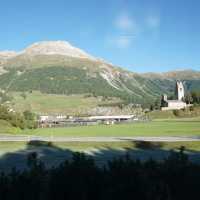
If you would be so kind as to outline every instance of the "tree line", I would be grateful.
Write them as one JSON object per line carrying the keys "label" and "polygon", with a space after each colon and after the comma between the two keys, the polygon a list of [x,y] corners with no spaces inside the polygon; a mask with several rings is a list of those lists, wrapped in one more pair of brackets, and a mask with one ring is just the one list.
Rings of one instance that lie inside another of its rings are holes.
{"label": "tree line", "polygon": [[33,129],[31,128],[36,128],[37,126],[35,119],[36,118],[35,114],[29,111],[25,111],[22,113],[18,113],[13,111],[7,107],[2,105],[0,105],[0,120],[4,120],[10,123],[12,126],[17,127],[23,129],[28,128]]}
{"label": "tree line", "polygon": [[190,104],[191,103],[196,104],[200,104],[200,91],[192,91],[191,93],[187,93],[184,100],[185,100],[186,103]]}
{"label": "tree line", "polygon": [[200,172],[200,165],[190,162],[187,156],[184,152],[184,148],[181,148],[180,152],[173,152],[162,162],[157,161],[150,159],[144,162],[143,161],[131,159],[128,154],[125,158],[121,158],[110,161],[103,168],[96,165],[93,159],[81,153],[75,153],[70,161],[68,160],[56,167],[48,169],[45,166],[38,158],[37,153],[31,153],[28,157],[27,162],[28,168],[23,171],[18,171],[14,169],[9,174],[3,173],[0,174],[0,199],[5,200],[47,200],[45,199],[52,200],[95,200],[130,200],[136,199],[145,200],[179,200],[198,199],[200,192],[199,188]]}

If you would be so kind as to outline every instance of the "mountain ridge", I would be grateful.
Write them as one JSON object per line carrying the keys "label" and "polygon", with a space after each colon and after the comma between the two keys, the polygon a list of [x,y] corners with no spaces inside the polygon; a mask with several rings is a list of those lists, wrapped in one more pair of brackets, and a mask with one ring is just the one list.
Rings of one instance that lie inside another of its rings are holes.
{"label": "mountain ridge", "polygon": [[[93,61],[99,62],[116,67],[117,66],[101,58],[96,58],[92,56],[86,52],[78,48],[73,46],[72,44],[67,41],[57,40],[54,41],[42,41],[36,42],[30,45],[21,51],[11,51],[13,50],[0,51],[0,59],[3,58],[7,60],[14,58],[12,57],[23,56],[39,56],[43,55],[50,56],[55,55],[59,56],[74,57],[92,60]],[[185,72],[189,72],[200,73],[200,71],[196,70],[190,69],[173,70],[164,72],[150,72],[152,71],[147,72],[139,73],[141,72],[136,72],[124,69],[120,67],[117,67],[125,71],[127,71],[131,73],[134,73],[139,74],[145,77],[152,76],[150,75],[155,75],[159,76],[165,75],[169,77],[172,77],[172,73],[177,74]]]}
{"label": "mountain ridge", "polygon": [[0,55],[5,55],[3,61],[0,62],[0,88],[9,91],[23,91],[38,90],[45,93],[72,94],[78,94],[91,93],[98,96],[112,96],[119,97],[127,101],[137,103],[143,103],[153,101],[164,93],[171,94],[173,93],[175,81],[178,79],[187,80],[186,85],[187,89],[192,90],[199,87],[200,79],[200,72],[188,70],[189,71],[175,71],[163,73],[144,73],[142,74],[129,71],[119,67],[117,67],[103,60],[91,56],[84,51],[73,46],[69,43],[65,41],[45,41],[32,44],[20,52],[16,53],[4,54],[0,52]]}

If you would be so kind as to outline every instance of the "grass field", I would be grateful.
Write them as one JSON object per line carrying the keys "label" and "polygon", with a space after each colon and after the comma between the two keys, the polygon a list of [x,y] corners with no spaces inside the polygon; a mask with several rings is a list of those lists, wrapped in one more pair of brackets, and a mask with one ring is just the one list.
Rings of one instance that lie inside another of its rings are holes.
{"label": "grass field", "polygon": [[25,110],[30,110],[36,113],[50,113],[48,114],[57,113],[61,113],[65,114],[70,115],[85,113],[86,110],[89,109],[95,108],[98,104],[105,103],[112,103],[119,102],[119,99],[115,99],[115,98],[108,100],[103,101],[99,96],[99,98],[93,97],[86,97],[83,95],[72,95],[68,96],[64,95],[46,94],[44,94],[38,91],[33,91],[32,93],[26,92],[25,95],[25,99],[22,94],[23,93],[17,92],[12,92],[11,95],[13,98],[11,102],[13,109],[21,112]]}
{"label": "grass field", "polygon": [[[84,151],[87,152],[95,150],[100,150],[98,151],[105,150],[121,150],[119,151],[135,150],[139,149],[136,143],[134,142],[126,141],[128,142],[105,142],[107,143],[101,142],[60,142],[52,143],[52,147],[50,146],[49,148],[56,148],[64,150],[68,150],[76,152],[80,152]],[[181,146],[185,146],[186,150],[193,151],[200,151],[200,144],[199,140],[194,142],[157,142],[155,143],[151,142],[151,144],[155,144],[160,147],[159,148],[163,150],[178,150]],[[30,146],[28,147],[26,142],[0,142],[0,156],[1,156],[7,153],[11,153],[27,149],[27,146],[30,150],[32,148],[36,148],[37,150],[37,146]],[[156,150],[158,149],[153,149]]]}
{"label": "grass field", "polygon": [[198,117],[194,117],[186,118],[188,117],[184,118],[174,118],[160,119],[154,119],[154,121],[161,122],[174,122],[172,121],[177,122],[200,122],[200,116]]}
{"label": "grass field", "polygon": [[41,129],[43,128],[32,130],[26,130],[22,131],[22,134],[40,135],[47,136],[75,136],[73,137],[96,136],[200,136],[200,122],[199,118],[194,118],[193,120],[187,121],[186,120],[182,121],[174,121],[176,120],[168,121],[155,121],[143,123],[122,124],[120,125],[106,125],[90,126],[78,127],[58,128],[47,128]]}
{"label": "grass field", "polygon": [[37,152],[39,158],[47,167],[56,166],[61,163],[71,158],[73,152],[83,152],[92,156],[97,164],[101,166],[109,160],[121,157],[127,156],[127,152],[129,154],[130,158],[143,160],[152,158],[158,160],[163,159],[168,156],[171,150],[179,151],[181,146],[184,146],[186,151],[192,160],[196,162],[200,162],[199,156],[200,146],[200,142],[172,142],[168,143],[164,142],[157,143],[146,143],[142,145],[135,142],[114,142],[110,143],[94,142],[67,142],[51,143],[49,146],[45,143],[34,145],[23,142],[0,142],[0,171],[9,171],[13,169],[13,167],[20,170],[26,168],[28,154],[32,152]]}

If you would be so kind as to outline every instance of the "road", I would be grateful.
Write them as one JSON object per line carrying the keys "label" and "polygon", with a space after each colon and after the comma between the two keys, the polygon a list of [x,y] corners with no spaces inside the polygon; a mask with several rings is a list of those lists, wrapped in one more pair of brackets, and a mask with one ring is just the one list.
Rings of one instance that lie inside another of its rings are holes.
{"label": "road", "polygon": [[50,136],[51,137],[45,136],[38,136],[30,135],[32,136],[26,135],[10,135],[6,134],[4,135],[0,135],[0,141],[3,142],[3,141],[7,142],[11,141],[15,142],[20,141],[25,142],[34,141],[61,142],[116,142],[135,141],[140,141],[159,142],[185,142],[196,141],[200,141],[200,138],[194,137],[174,137],[170,136],[156,137],[151,137],[147,136],[141,137],[97,137],[78,137]]}

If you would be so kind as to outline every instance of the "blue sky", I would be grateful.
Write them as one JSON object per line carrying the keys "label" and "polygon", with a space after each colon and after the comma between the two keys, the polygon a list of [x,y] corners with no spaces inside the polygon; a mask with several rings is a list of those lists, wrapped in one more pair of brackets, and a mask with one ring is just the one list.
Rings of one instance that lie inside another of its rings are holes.
{"label": "blue sky", "polygon": [[116,65],[123,67],[132,71],[141,72],[153,71],[158,72],[183,69],[191,69],[200,70],[200,1],[196,0],[72,0],[0,0],[0,50],[21,50],[27,46],[34,42],[45,40],[66,40],[78,47],[83,49],[94,56],[102,58]]}

